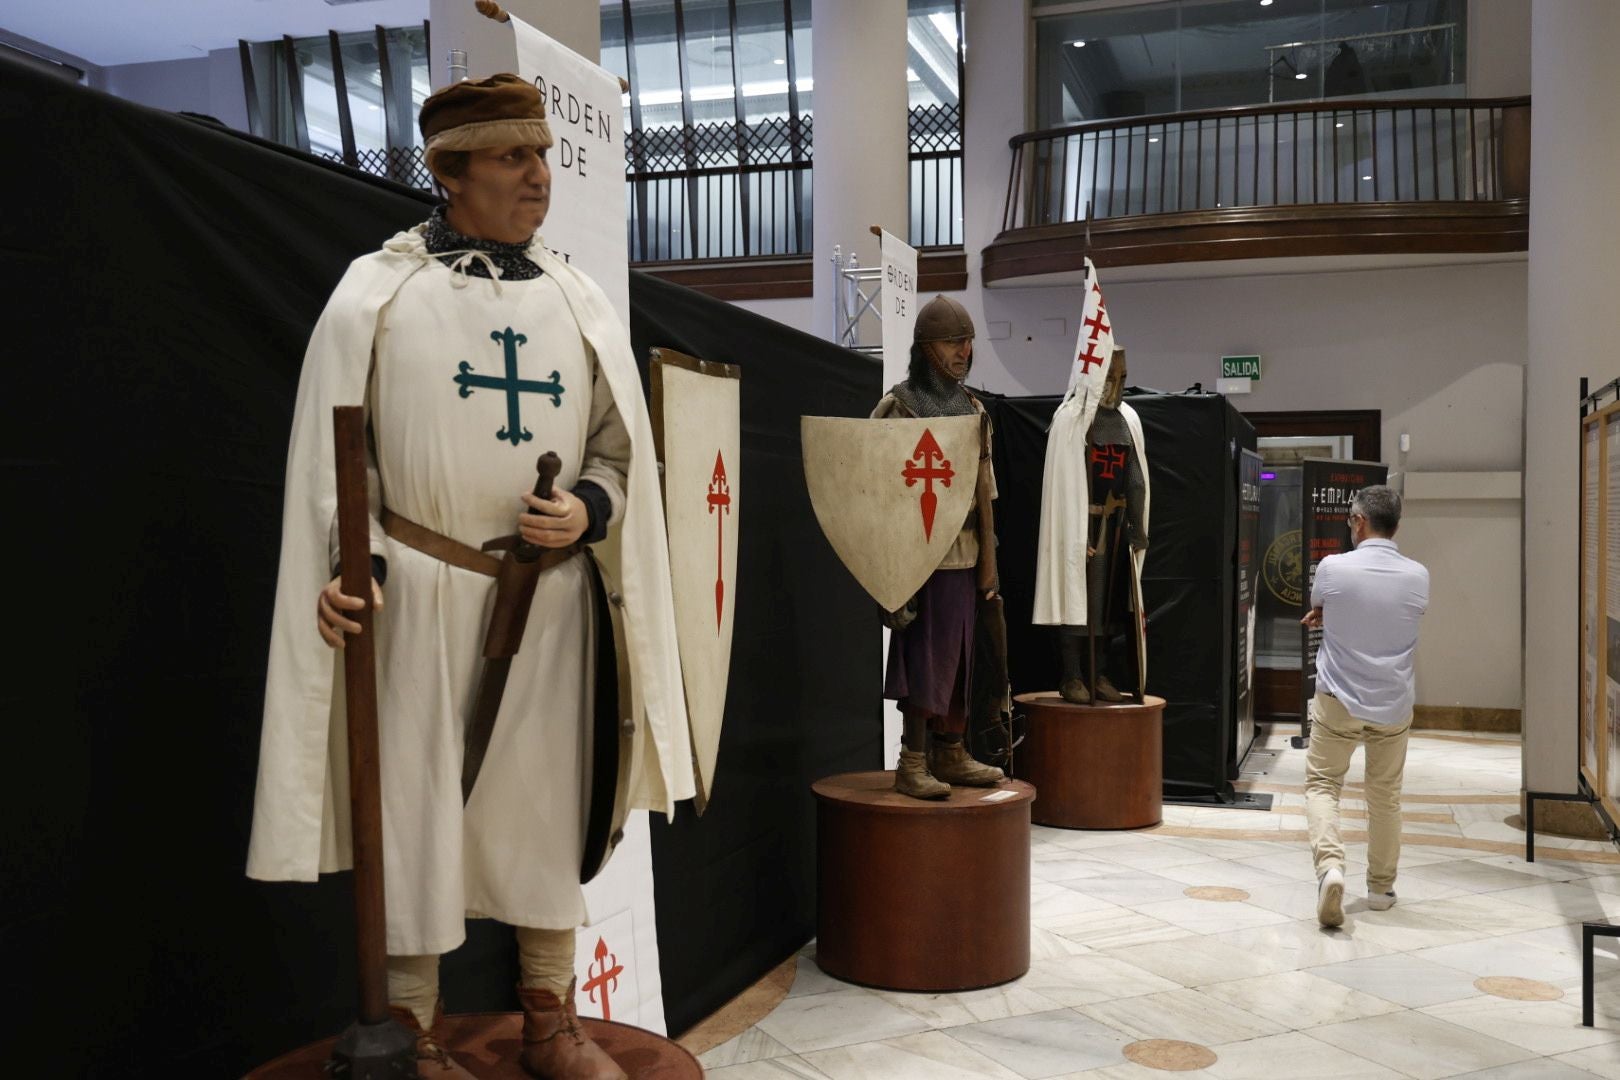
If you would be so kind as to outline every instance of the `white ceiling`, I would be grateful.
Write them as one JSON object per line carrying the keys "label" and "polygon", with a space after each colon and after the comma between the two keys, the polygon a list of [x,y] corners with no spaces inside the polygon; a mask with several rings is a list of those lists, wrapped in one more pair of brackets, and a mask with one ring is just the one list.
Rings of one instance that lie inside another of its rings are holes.
{"label": "white ceiling", "polygon": [[428,16],[428,0],[370,0],[332,5],[322,0],[0,0],[0,28],[101,66],[200,57],[213,49],[234,48],[238,40],[258,41],[323,34],[329,30],[347,31],[421,24]]}

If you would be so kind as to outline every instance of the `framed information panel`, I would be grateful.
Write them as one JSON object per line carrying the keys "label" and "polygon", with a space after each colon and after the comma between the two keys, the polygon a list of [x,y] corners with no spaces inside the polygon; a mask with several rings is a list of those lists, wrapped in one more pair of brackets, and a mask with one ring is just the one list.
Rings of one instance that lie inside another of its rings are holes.
{"label": "framed information panel", "polygon": [[1603,726],[1603,703],[1598,694],[1598,660],[1605,636],[1597,615],[1603,608],[1604,579],[1600,540],[1603,505],[1603,491],[1599,481],[1604,462],[1601,440],[1603,418],[1593,414],[1582,421],[1580,464],[1581,490],[1580,565],[1580,642],[1581,670],[1580,710],[1580,766],[1583,777],[1593,792],[1604,792],[1603,767],[1606,754],[1600,754],[1598,732]]}

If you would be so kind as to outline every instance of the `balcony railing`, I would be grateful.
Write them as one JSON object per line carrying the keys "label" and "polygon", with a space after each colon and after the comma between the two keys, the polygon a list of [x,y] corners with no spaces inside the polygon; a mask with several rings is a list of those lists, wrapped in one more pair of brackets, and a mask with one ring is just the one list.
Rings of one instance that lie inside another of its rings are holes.
{"label": "balcony railing", "polygon": [[1529,98],[1331,101],[1216,110],[1088,123],[1017,135],[1011,141],[1013,154],[1002,232],[1095,220],[1238,208],[1422,202],[1498,202],[1527,196]]}

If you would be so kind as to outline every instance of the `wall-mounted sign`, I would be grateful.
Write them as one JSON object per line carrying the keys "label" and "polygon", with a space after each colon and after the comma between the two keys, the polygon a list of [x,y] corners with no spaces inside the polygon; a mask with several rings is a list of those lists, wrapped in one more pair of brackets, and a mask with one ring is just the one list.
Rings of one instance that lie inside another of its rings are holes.
{"label": "wall-mounted sign", "polygon": [[1221,379],[1244,378],[1256,381],[1260,381],[1262,368],[1260,355],[1246,355],[1244,356],[1222,356],[1221,361]]}

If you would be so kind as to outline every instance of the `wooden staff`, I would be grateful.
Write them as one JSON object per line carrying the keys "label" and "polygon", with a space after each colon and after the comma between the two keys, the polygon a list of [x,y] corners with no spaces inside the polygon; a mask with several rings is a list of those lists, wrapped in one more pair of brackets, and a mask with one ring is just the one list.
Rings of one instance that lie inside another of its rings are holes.
{"label": "wooden staff", "polygon": [[346,637],[344,655],[354,872],[359,1008],[358,1021],[343,1034],[334,1051],[334,1064],[342,1060],[353,1077],[395,1074],[372,1071],[397,1058],[411,1070],[398,1075],[415,1076],[414,1041],[404,1027],[391,1020],[388,1013],[385,934],[386,922],[371,573],[364,411],[361,406],[335,407],[333,413],[342,592],[365,601],[365,608],[349,615],[362,629]]}

